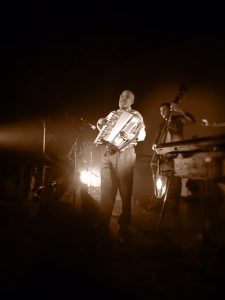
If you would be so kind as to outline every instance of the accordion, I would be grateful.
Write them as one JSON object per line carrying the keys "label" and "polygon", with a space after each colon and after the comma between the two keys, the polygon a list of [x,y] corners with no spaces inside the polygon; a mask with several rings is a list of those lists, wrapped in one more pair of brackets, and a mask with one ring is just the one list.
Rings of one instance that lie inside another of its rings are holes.
{"label": "accordion", "polygon": [[[94,142],[95,145],[105,145],[120,152],[124,151],[128,147],[132,144],[136,144],[136,140],[139,133],[139,130],[141,125],[141,121],[140,117],[136,114],[131,112],[123,111],[119,112],[117,111],[109,114],[109,119],[100,131]],[[120,132],[124,132],[127,136],[130,133],[135,133],[131,140],[125,139],[121,136]]]}

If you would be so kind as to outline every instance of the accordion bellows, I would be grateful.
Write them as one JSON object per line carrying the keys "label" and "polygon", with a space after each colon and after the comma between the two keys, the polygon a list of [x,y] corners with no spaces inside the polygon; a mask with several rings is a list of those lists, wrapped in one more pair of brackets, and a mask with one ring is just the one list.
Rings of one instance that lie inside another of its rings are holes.
{"label": "accordion bellows", "polygon": [[94,142],[95,145],[107,145],[110,147],[115,148],[119,151],[123,151],[133,143],[135,143],[136,137],[137,139],[137,134],[130,140],[123,139],[120,133],[123,132],[128,135],[133,132],[138,133],[138,130],[141,119],[140,118],[137,114],[131,112],[123,111],[119,112],[117,111],[109,115],[109,119],[100,131]]}

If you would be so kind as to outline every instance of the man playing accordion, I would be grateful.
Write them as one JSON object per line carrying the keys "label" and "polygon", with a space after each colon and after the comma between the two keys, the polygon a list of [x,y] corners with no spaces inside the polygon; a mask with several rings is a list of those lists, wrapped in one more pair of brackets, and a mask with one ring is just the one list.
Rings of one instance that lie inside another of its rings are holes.
{"label": "man playing accordion", "polygon": [[142,115],[137,111],[132,109],[131,107],[134,102],[134,93],[128,90],[124,90],[121,94],[119,100],[119,109],[110,113],[106,118],[99,119],[97,123],[97,128],[100,130],[99,134],[94,142],[97,145],[102,145],[104,148],[104,153],[101,168],[101,205],[105,229],[109,232],[109,227],[118,189],[119,191],[122,203],[122,211],[118,221],[118,233],[122,242],[130,237],[129,227],[131,223],[131,203],[133,187],[133,174],[136,158],[135,146],[137,145],[139,141],[144,141],[146,135],[145,126]]}

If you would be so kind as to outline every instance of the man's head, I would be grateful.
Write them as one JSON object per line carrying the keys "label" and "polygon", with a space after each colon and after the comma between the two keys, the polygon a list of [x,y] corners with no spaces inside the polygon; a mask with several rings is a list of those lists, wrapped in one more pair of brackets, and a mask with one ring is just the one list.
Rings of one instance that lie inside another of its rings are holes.
{"label": "man's head", "polygon": [[161,104],[160,107],[160,112],[162,117],[165,118],[168,116],[170,108],[170,103],[166,102],[165,102]]}
{"label": "man's head", "polygon": [[121,94],[119,100],[119,105],[120,109],[127,109],[131,107],[131,106],[134,102],[135,97],[132,91],[128,90],[124,90]]}

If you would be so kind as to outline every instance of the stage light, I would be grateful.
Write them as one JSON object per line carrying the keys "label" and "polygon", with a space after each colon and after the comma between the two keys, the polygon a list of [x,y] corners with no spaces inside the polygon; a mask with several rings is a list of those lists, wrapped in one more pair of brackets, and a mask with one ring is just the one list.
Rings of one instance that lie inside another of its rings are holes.
{"label": "stage light", "polygon": [[80,175],[80,179],[82,183],[86,184],[88,186],[92,185],[91,184],[91,172],[88,170],[84,170],[82,171],[81,171]]}
{"label": "stage light", "polygon": [[158,175],[157,174],[156,180],[156,184],[155,193],[157,198],[162,198],[164,195],[166,191],[167,184],[168,178],[166,176]]}

